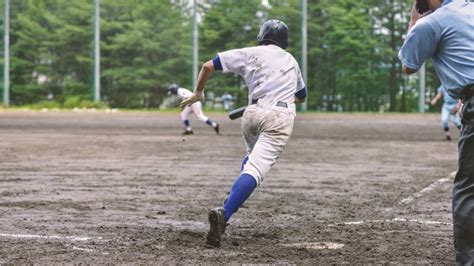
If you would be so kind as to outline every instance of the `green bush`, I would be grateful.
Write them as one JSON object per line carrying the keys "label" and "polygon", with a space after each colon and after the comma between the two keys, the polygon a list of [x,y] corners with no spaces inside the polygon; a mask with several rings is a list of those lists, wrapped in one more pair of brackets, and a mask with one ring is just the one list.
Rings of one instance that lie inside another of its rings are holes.
{"label": "green bush", "polygon": [[81,97],[77,96],[72,96],[74,97],[69,97],[65,100],[64,105],[65,108],[72,108],[79,107],[81,102]]}
{"label": "green bush", "polygon": [[64,103],[64,107],[67,108],[93,108],[102,109],[109,108],[107,104],[103,102],[95,102],[88,99],[84,99],[83,97],[79,96],[74,96],[66,99]]}
{"label": "green bush", "polygon": [[61,103],[60,103],[56,101],[41,101],[41,102],[25,106],[34,109],[41,109],[45,108],[49,109],[58,108],[58,109],[62,107]]}
{"label": "green bush", "polygon": [[82,100],[79,105],[78,107],[81,108],[90,108],[103,109],[108,108],[108,105],[105,103],[101,101],[100,102],[96,102],[89,100]]}

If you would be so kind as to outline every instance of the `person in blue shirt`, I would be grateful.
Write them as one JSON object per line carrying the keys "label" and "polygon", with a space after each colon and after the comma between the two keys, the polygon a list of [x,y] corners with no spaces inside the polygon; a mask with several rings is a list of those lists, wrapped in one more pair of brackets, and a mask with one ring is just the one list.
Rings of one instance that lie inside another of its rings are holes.
{"label": "person in blue shirt", "polygon": [[435,106],[439,100],[443,99],[443,104],[441,112],[441,121],[442,125],[445,135],[445,140],[450,141],[452,140],[450,133],[449,122],[450,118],[452,122],[458,129],[461,129],[461,122],[459,116],[457,115],[458,109],[458,100],[455,99],[448,95],[446,91],[443,86],[439,86],[436,96],[431,100],[431,106]]}
{"label": "person in blue shirt", "polygon": [[452,202],[454,241],[457,265],[474,265],[474,3],[470,2],[446,0],[424,0],[428,4],[430,11],[423,14],[418,13],[415,3],[412,9],[408,32],[404,43],[399,52],[399,58],[402,64],[402,70],[407,74],[414,74],[427,59],[431,58],[435,69],[440,80],[447,93],[455,99],[460,99],[462,103],[460,114],[463,125],[459,142],[458,170],[456,174],[453,187]]}
{"label": "person in blue shirt", "polygon": [[233,97],[231,94],[226,91],[221,97],[221,98],[223,102],[224,108],[226,111],[230,111],[232,107],[232,103]]}

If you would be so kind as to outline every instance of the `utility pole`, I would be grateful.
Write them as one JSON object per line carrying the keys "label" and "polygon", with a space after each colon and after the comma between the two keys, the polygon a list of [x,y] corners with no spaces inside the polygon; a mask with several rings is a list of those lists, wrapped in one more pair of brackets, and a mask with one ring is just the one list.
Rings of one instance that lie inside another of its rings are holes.
{"label": "utility pole", "polygon": [[94,37],[95,43],[95,64],[94,85],[94,101],[99,102],[101,98],[100,93],[100,79],[101,81],[100,74],[100,0],[95,0],[95,39]]}
{"label": "utility pole", "polygon": [[4,69],[3,92],[3,103],[5,107],[9,106],[9,102],[10,98],[9,93],[10,82],[9,55],[9,19],[10,21],[9,14],[9,0],[4,0],[4,55]]}
{"label": "utility pole", "polygon": [[420,69],[419,72],[419,111],[420,113],[424,113],[425,112],[424,108],[425,106],[425,87],[426,81],[425,83],[426,77],[425,62]]}
{"label": "utility pole", "polygon": [[198,30],[197,13],[197,0],[193,0],[193,71],[192,82],[193,90],[196,86],[196,84],[198,73],[198,34],[199,34]]}
{"label": "utility pole", "polygon": [[[301,57],[302,65],[302,73],[304,81],[307,87],[307,81],[308,83],[307,74],[307,0],[302,0],[302,32],[301,30],[302,38]],[[307,97],[305,102],[301,104],[301,111],[303,112],[307,111],[307,107],[308,97]]]}

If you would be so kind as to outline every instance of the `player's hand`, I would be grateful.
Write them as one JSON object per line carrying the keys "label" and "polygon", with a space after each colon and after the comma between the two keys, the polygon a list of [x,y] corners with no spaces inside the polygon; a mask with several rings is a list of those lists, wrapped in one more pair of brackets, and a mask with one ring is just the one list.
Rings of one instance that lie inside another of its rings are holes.
{"label": "player's hand", "polygon": [[430,102],[432,106],[435,106],[437,102],[437,101],[433,99],[434,100],[430,100],[432,101]]}
{"label": "player's hand", "polygon": [[451,112],[451,114],[456,114],[457,113],[459,109],[458,110],[458,106],[455,107],[450,110]]}
{"label": "player's hand", "polygon": [[180,103],[180,107],[183,108],[187,106],[189,106],[198,101],[204,102],[205,99],[204,94],[202,91],[195,91],[190,97],[184,100]]}
{"label": "player's hand", "polygon": [[418,13],[418,11],[416,7],[416,2],[415,2],[412,7],[411,14],[411,18],[409,24],[409,30],[408,30],[409,32],[414,25],[415,25],[418,20],[432,13],[432,11],[431,10],[426,12],[422,14]]}
{"label": "player's hand", "polygon": [[462,113],[461,113],[463,106],[463,104],[461,100],[458,100],[457,107],[456,105],[457,113],[458,117],[462,120],[460,121],[464,120],[462,118]]}
{"label": "player's hand", "polygon": [[411,20],[416,23],[416,21],[417,21],[422,18],[432,13],[432,11],[430,10],[422,14],[419,13],[416,7],[416,2],[415,2],[412,7],[411,14]]}

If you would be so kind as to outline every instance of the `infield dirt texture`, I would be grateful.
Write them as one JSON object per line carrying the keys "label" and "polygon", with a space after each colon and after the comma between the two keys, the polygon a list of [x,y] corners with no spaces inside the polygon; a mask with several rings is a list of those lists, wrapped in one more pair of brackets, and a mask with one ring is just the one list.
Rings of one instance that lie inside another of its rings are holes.
{"label": "infield dirt texture", "polygon": [[0,263],[158,263],[270,263],[323,264],[336,263],[453,264],[451,204],[452,172],[457,169],[457,130],[452,129],[454,141],[444,143],[438,115],[304,114],[298,116],[293,135],[279,161],[261,185],[233,218],[220,249],[207,249],[203,244],[208,227],[207,211],[222,204],[239,172],[245,148],[240,133],[240,120],[229,121],[224,114],[210,114],[211,118],[220,123],[222,135],[216,136],[211,128],[195,119],[191,120],[196,136],[180,136],[182,126],[177,113],[68,113],[0,112]]}

